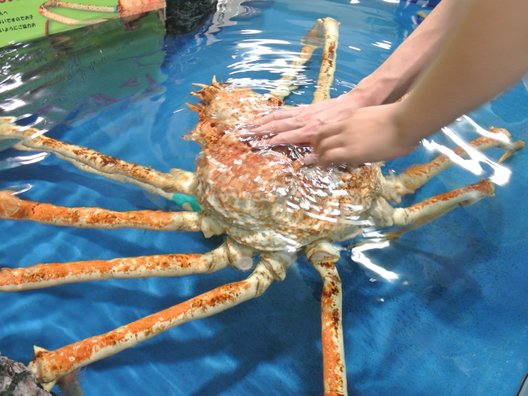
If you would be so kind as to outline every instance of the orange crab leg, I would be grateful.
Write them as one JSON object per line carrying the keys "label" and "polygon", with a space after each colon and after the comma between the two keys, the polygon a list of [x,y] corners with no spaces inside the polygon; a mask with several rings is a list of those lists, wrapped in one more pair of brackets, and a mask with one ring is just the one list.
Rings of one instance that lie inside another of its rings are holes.
{"label": "orange crab leg", "polygon": [[341,280],[335,266],[336,260],[331,260],[326,262],[313,262],[314,266],[320,274],[323,281],[323,287],[321,299],[322,333],[323,368],[324,384],[324,395],[347,395],[344,345],[343,340],[342,317],[342,287]]}
{"label": "orange crab leg", "polygon": [[195,178],[193,173],[173,168],[170,173],[159,172],[149,167],[142,166],[124,161],[88,148],[69,144],[43,136],[41,132],[33,128],[24,129],[14,124],[14,119],[10,117],[0,117],[0,137],[17,139],[21,141],[15,145],[16,149],[27,151],[42,151],[52,153],[58,157],[67,161],[81,170],[106,177],[113,180],[138,186],[150,192],[172,199],[173,193],[194,194]]}
{"label": "orange crab leg", "polygon": [[466,186],[441,194],[434,196],[407,208],[397,208],[393,209],[391,220],[385,226],[407,226],[399,230],[394,231],[389,234],[389,238],[393,238],[407,231],[418,227],[429,222],[442,215],[459,206],[472,204],[487,196],[492,196],[494,193],[494,185],[486,179],[476,183]]}
{"label": "orange crab leg", "polygon": [[134,278],[180,276],[203,273],[210,273],[225,268],[230,262],[229,248],[225,244],[212,251],[204,254],[171,254],[144,256],[129,258],[119,258],[108,260],[92,260],[62,263],[39,264],[23,268],[0,268],[0,292],[8,292],[29,290],[54,286],[62,284],[119,278]]}
{"label": "orange crab leg", "polygon": [[34,359],[29,366],[41,383],[52,384],[60,377],[82,367],[131,347],[164,331],[192,320],[203,318],[216,314],[262,294],[274,280],[274,274],[269,268],[269,263],[260,262],[247,279],[221,286],[174,306],[103,334],[86,339],[53,351],[37,350]]}
{"label": "orange crab leg", "polygon": [[168,212],[148,210],[129,211],[121,212],[92,207],[76,207],[72,208],[24,200],[16,197],[9,191],[0,191],[0,218],[14,220],[30,220],[42,223],[63,226],[72,226],[86,228],[135,228],[165,231],[201,231],[201,215],[195,212]]}
{"label": "orange crab leg", "polygon": [[[404,171],[402,174],[396,177],[397,182],[401,183],[401,188],[402,194],[408,194],[413,193],[432,178],[453,164],[452,160],[445,155],[440,155],[428,163],[413,166]],[[495,147],[502,147],[509,150],[501,160],[506,158],[511,152],[524,148],[524,142],[520,141],[505,143],[504,141],[485,136],[481,136],[469,142],[470,146],[482,151]],[[493,128],[489,131],[499,134],[500,133],[509,138],[511,135],[506,129]],[[456,155],[462,157],[468,157],[466,152],[462,147],[457,147],[453,150]]]}
{"label": "orange crab leg", "polygon": [[314,51],[320,45],[314,44],[314,39],[323,36],[323,51],[321,65],[317,83],[317,87],[313,99],[313,103],[330,98],[330,88],[334,78],[336,63],[336,51],[338,43],[338,34],[339,22],[332,18],[320,18],[302,40],[307,43],[301,50],[298,60],[292,62],[290,66],[291,70],[283,74],[280,80],[276,81],[277,87],[269,93],[282,99],[288,96],[296,87],[296,83],[295,79],[297,74],[309,60],[312,56]]}

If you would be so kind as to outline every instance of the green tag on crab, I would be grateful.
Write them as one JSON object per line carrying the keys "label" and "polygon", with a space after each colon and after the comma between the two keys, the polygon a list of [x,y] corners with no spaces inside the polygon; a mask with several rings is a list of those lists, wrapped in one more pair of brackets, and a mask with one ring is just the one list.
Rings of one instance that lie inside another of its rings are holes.
{"label": "green tag on crab", "polygon": [[195,197],[190,195],[178,193],[174,193],[171,199],[171,200],[179,205],[183,208],[187,210],[192,210],[197,212],[201,211],[201,208],[197,201]]}
{"label": "green tag on crab", "polygon": [[76,0],[65,2],[53,0],[0,0],[0,47],[10,44],[31,40],[40,37],[102,22],[111,19],[120,18],[126,22],[136,19],[147,12],[165,9],[165,0]]}

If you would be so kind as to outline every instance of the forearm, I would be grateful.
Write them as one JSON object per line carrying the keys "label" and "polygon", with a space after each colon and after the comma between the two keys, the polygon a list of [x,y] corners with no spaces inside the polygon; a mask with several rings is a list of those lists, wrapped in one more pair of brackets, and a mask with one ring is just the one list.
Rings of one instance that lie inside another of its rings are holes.
{"label": "forearm", "polygon": [[351,91],[349,95],[360,96],[366,101],[365,105],[374,105],[393,102],[399,99],[408,89],[418,75],[423,70],[445,42],[452,29],[467,7],[468,0],[442,0],[430,14],[416,29],[393,53],[388,59],[371,74],[362,80],[355,89]]}
{"label": "forearm", "polygon": [[522,77],[528,70],[528,25],[525,20],[528,13],[528,2],[524,0],[503,0],[500,4],[495,0],[468,0],[469,6],[468,11],[458,23],[444,48],[435,60],[419,79],[409,96],[401,104],[398,118],[402,122],[406,137],[412,140],[418,140],[438,130],[464,113],[469,111],[488,101]]}

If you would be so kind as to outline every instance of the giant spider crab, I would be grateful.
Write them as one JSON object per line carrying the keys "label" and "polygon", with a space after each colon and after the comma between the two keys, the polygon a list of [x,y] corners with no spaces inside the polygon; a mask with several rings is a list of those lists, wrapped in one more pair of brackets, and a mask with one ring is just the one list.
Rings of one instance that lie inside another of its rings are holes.
{"label": "giant spider crab", "polygon": [[[199,121],[190,136],[202,146],[195,173],[174,169],[168,174],[102,154],[87,148],[71,145],[41,135],[34,129],[17,126],[12,118],[0,118],[0,138],[17,139],[16,149],[50,152],[83,170],[121,182],[133,184],[198,210],[175,212],[151,211],[118,212],[97,208],[70,208],[22,200],[9,191],[0,192],[0,217],[5,219],[28,220],[62,226],[110,228],[132,227],[168,231],[201,231],[206,236],[225,234],[225,242],[213,251],[203,254],[172,254],[63,263],[40,264],[24,268],[3,268],[0,272],[0,292],[16,291],[48,287],[60,284],[103,279],[161,276],[179,276],[217,271],[232,263],[236,266],[251,264],[253,255],[260,257],[247,279],[221,286],[176,305],[103,334],[88,338],[52,351],[36,347],[30,367],[40,383],[49,389],[61,377],[93,362],[111,355],[188,321],[210,316],[261,295],[273,281],[285,279],[287,269],[295,262],[298,253],[303,252],[321,276],[323,284],[321,303],[324,394],[343,395],[347,392],[342,326],[341,283],[336,264],[340,256],[336,243],[358,236],[367,226],[411,228],[429,221],[460,205],[473,203],[494,193],[493,185],[486,180],[435,196],[407,208],[393,208],[388,201],[399,202],[402,195],[412,193],[437,174],[452,164],[448,157],[441,155],[429,163],[411,167],[399,175],[382,176],[380,164],[369,164],[358,167],[332,167],[302,166],[302,149],[294,155],[283,148],[261,147],[240,136],[239,129],[256,117],[283,104],[283,100],[295,87],[291,74],[278,81],[281,88],[270,94],[259,94],[251,90],[213,81],[193,94],[201,100],[199,104],[190,106],[199,113]],[[309,59],[317,44],[313,39],[322,35],[323,56],[314,102],[328,98],[334,73],[339,23],[330,17],[319,20],[308,33],[298,61],[293,66],[298,69]],[[469,144],[479,150],[500,146],[509,153],[525,146],[522,141],[511,142],[506,130],[493,130],[496,134],[476,138]],[[464,155],[464,150],[456,149],[458,155]]]}

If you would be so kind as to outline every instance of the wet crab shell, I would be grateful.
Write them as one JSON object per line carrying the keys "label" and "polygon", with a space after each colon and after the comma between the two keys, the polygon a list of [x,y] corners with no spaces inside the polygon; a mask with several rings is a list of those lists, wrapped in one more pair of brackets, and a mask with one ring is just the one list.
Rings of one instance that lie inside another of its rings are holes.
{"label": "wet crab shell", "polygon": [[268,147],[261,148],[253,146],[237,132],[240,128],[260,114],[265,113],[282,104],[281,100],[269,95],[258,94],[248,89],[241,89],[214,82],[194,94],[203,101],[193,108],[199,112],[199,121],[191,136],[202,145],[202,151],[197,160],[196,174],[198,179],[197,196],[204,213],[222,226],[227,234],[238,242],[263,251],[296,250],[320,239],[338,241],[351,237],[360,231],[368,216],[368,211],[375,199],[380,195],[382,178],[379,166],[364,166],[357,168],[322,168],[314,166],[303,166],[297,158],[284,150]]}

